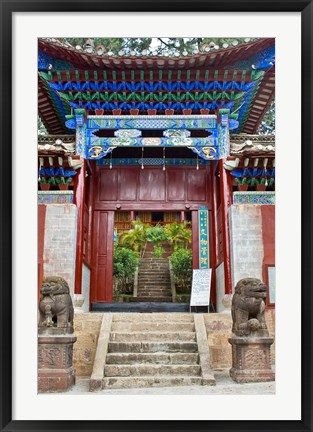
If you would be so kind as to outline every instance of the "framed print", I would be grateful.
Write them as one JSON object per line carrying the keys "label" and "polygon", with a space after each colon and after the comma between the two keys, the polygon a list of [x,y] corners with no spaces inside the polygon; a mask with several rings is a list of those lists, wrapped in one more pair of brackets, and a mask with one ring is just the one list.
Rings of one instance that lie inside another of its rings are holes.
{"label": "framed print", "polygon": [[[1,211],[1,430],[171,430],[312,430],[311,399],[311,276],[312,2],[214,1],[190,3],[97,2],[16,2],[1,0]],[[210,272],[205,311],[189,312],[192,268]]]}

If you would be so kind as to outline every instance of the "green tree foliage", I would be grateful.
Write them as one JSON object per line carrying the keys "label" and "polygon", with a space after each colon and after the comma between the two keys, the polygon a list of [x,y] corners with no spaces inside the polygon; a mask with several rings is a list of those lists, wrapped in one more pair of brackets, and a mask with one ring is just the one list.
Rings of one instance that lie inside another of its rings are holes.
{"label": "green tree foliage", "polygon": [[258,38],[167,38],[162,37],[156,38],[93,38],[62,38],[62,40],[79,49],[88,49],[92,52],[97,53],[98,48],[101,53],[123,56],[128,55],[154,55],[161,56],[192,55],[202,52],[224,48],[224,49],[256,40]]}
{"label": "green tree foliage", "polygon": [[257,134],[264,135],[275,134],[275,100],[273,100],[268,110],[265,114],[263,118],[257,131]]}
{"label": "green tree foliage", "polygon": [[114,276],[120,291],[124,293],[128,291],[129,283],[130,281],[132,287],[133,285],[132,283],[134,274],[138,265],[139,259],[138,254],[132,250],[127,248],[119,247],[119,246],[114,249],[113,270],[113,276]]}
{"label": "green tree foliage", "polygon": [[126,232],[121,235],[119,241],[120,246],[125,247],[137,252],[141,255],[147,240],[146,231],[148,226],[139,220],[137,220],[132,222],[133,228]]}
{"label": "green tree foliage", "polygon": [[147,240],[148,241],[156,245],[164,241],[167,241],[168,238],[167,237],[166,232],[163,226],[158,224],[154,225],[156,226],[151,226],[147,228],[146,232]]}
{"label": "green tree foliage", "polygon": [[192,249],[187,249],[179,248],[171,255],[170,260],[175,279],[175,283],[177,288],[178,293],[182,293],[189,292],[191,288],[192,274]]}
{"label": "green tree foliage", "polygon": [[48,134],[45,126],[40,116],[38,114],[37,119],[37,127],[38,135],[46,135]]}
{"label": "green tree foliage", "polygon": [[172,246],[172,248],[175,252],[178,248],[183,248],[187,249],[191,242],[192,236],[191,226],[190,222],[178,223],[179,222],[174,222],[165,226],[165,230],[167,234],[167,237]]}

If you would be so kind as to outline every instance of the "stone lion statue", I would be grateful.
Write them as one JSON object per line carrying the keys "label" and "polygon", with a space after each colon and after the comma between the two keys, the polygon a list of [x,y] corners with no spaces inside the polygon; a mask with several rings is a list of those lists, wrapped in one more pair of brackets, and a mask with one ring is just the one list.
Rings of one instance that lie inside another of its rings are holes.
{"label": "stone lion statue", "polygon": [[257,336],[268,336],[268,331],[265,320],[265,313],[266,285],[261,280],[254,278],[247,278],[239,280],[235,288],[235,292],[233,296],[231,312],[232,313],[233,325],[232,330],[235,335],[240,336],[247,336],[252,333]]}
{"label": "stone lion statue", "polygon": [[51,327],[66,328],[73,329],[73,322],[74,310],[68,284],[62,277],[52,276],[44,278],[40,291],[41,295],[39,306],[40,316],[39,323],[39,327]]}

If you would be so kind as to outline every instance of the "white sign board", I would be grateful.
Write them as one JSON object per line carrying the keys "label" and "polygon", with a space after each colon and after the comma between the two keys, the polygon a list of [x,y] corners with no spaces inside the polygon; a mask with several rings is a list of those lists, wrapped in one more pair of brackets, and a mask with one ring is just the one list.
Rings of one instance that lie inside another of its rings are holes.
{"label": "white sign board", "polygon": [[193,269],[192,287],[190,303],[190,306],[204,306],[209,305],[210,297],[211,277],[212,269]]}

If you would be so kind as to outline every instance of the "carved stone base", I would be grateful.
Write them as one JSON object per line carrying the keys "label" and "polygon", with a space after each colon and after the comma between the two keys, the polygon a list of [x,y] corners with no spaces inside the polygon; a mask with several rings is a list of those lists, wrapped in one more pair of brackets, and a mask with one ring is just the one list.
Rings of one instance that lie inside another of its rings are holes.
{"label": "carved stone base", "polygon": [[230,370],[230,376],[235,382],[242,383],[256,382],[275,381],[275,374],[272,370],[271,365],[270,347],[274,341],[274,339],[269,337],[234,337],[227,339],[232,346],[232,367]]}
{"label": "carved stone base", "polygon": [[73,345],[77,339],[75,336],[69,335],[49,335],[42,336],[38,335],[38,392],[59,392],[69,390],[75,383],[75,371],[72,364],[73,362]]}

